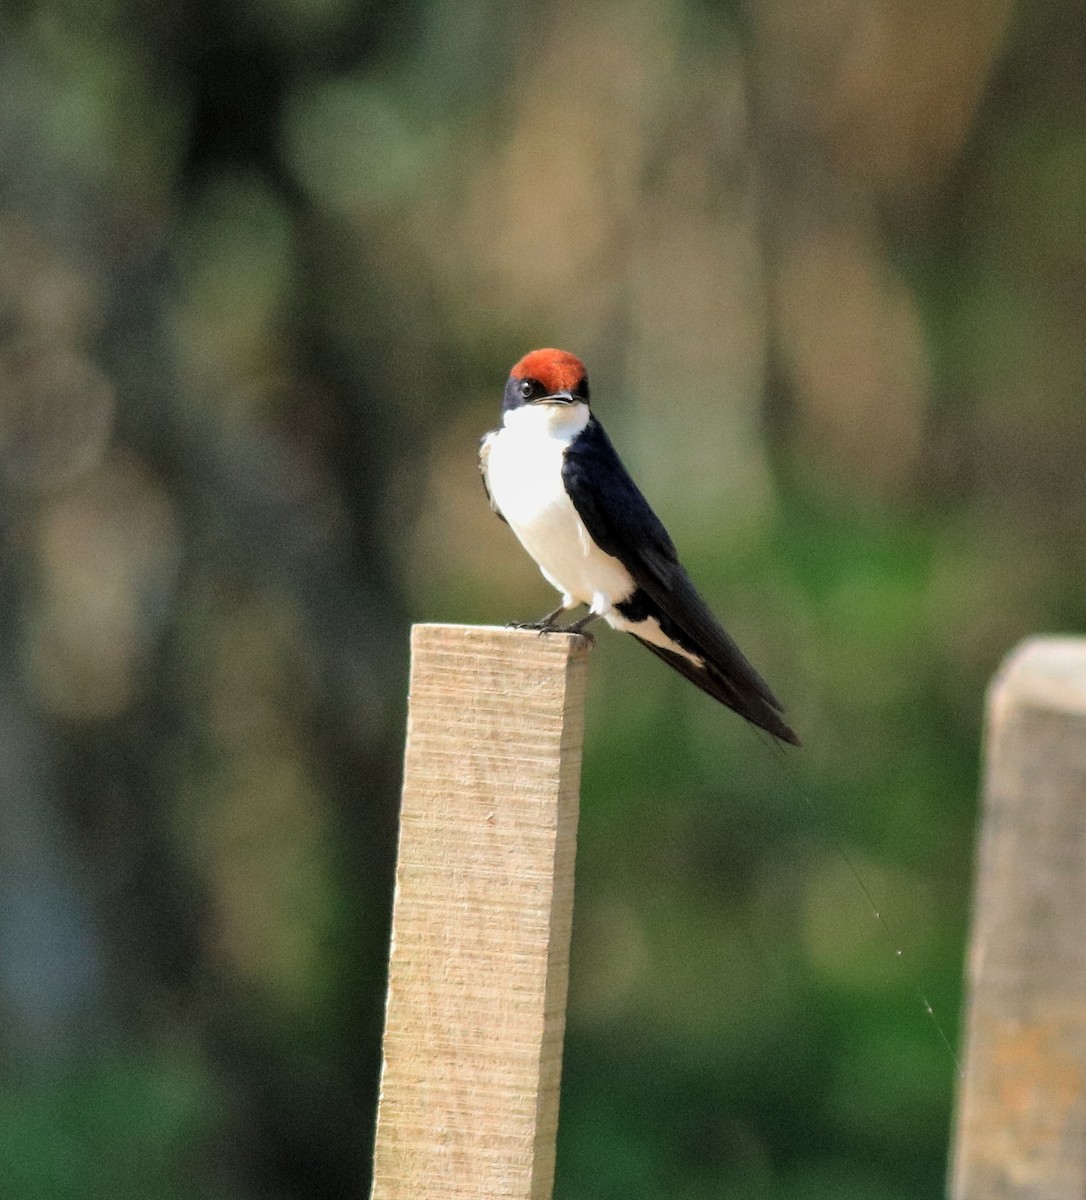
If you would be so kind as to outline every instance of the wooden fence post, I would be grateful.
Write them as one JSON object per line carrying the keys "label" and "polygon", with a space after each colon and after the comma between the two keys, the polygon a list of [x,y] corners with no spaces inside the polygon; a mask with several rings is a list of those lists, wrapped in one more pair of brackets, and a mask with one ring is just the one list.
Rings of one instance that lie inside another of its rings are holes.
{"label": "wooden fence post", "polygon": [[989,699],[986,768],[968,978],[970,993],[967,1017],[965,1074],[958,1099],[951,1193],[954,1200],[1077,1200],[1086,1198],[1086,638],[1028,640],[1011,655],[993,684]]}
{"label": "wooden fence post", "polygon": [[588,640],[583,638],[498,628],[422,624],[413,628],[409,716],[372,1200],[546,1200],[551,1196],[565,1012]]}

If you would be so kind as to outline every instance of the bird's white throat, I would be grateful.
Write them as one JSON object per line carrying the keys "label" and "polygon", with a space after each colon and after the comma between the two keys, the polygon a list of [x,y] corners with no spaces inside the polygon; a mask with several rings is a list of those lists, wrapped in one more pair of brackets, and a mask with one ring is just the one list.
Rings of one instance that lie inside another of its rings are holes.
{"label": "bird's white throat", "polygon": [[570,404],[527,403],[506,411],[503,416],[503,428],[518,438],[538,439],[553,438],[564,446],[585,429],[590,416],[588,404],[578,401]]}

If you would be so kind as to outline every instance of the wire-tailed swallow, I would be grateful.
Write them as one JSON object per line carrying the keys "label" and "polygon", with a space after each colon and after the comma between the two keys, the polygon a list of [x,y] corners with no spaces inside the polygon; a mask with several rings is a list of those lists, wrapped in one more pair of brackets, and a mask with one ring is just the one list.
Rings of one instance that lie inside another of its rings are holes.
{"label": "wire-tailed swallow", "polygon": [[583,363],[572,354],[556,349],[539,349],[526,354],[513,368],[504,392],[501,427],[483,436],[480,451],[480,468],[492,508],[506,521],[547,579],[561,594],[562,602],[553,612],[526,627],[548,631],[562,628],[555,623],[561,614],[584,603],[589,613],[564,629],[578,633],[600,616],[615,629],[625,631],[708,694],[780,740],[799,745],[799,739],[782,718],[780,703],[703,601],[680,562],[673,542],[623,465],[604,430],[589,409],[589,383]]}

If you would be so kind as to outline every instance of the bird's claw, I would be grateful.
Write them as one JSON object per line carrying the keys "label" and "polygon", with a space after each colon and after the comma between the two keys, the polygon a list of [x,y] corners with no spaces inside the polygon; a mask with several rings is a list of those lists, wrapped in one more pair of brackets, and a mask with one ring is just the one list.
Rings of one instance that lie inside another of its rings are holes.
{"label": "bird's claw", "polygon": [[572,626],[564,627],[552,622],[536,621],[507,623],[506,628],[520,630],[534,630],[541,636],[551,633],[569,633],[577,635],[587,640],[590,645],[595,645],[595,636],[577,627],[575,622]]}

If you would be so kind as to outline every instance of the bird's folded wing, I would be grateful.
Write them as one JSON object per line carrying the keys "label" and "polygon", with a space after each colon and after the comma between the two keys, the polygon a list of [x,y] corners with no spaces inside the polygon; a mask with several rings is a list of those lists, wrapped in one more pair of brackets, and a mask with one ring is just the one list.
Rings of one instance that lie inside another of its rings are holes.
{"label": "bird's folded wing", "polygon": [[755,691],[768,704],[780,712],[782,706],[698,593],[681,563],[670,537],[621,462],[604,429],[593,417],[584,431],[566,451],[563,469],[564,483],[589,534],[603,551],[619,559],[636,582],[675,629],[674,636],[684,648],[713,664],[716,671]]}
{"label": "bird's folded wing", "polygon": [[492,440],[496,435],[498,431],[494,430],[487,433],[480,439],[479,460],[479,468],[485,492],[491,508],[502,520],[507,521],[495,502],[489,486],[488,470],[489,458],[492,445]]}

